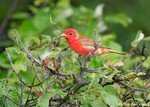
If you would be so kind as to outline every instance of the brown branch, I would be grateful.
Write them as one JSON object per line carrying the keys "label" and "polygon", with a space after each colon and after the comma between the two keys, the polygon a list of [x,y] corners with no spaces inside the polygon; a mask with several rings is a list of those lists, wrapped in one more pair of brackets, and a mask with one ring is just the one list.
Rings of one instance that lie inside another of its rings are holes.
{"label": "brown branch", "polygon": [[145,85],[145,87],[148,87],[149,89],[150,86],[147,85],[150,83],[150,78],[149,78]]}
{"label": "brown branch", "polygon": [[72,75],[75,81],[77,86],[72,90],[69,92],[68,92],[67,96],[63,99],[62,100],[57,106],[58,107],[62,106],[68,99],[70,94],[73,93],[77,92],[79,89],[89,84],[90,82],[83,79],[84,73],[87,69],[85,66],[86,64],[86,60],[96,52],[99,47],[98,44],[100,39],[99,38],[97,42],[94,35],[94,45],[95,49],[82,59],[77,59],[80,65],[80,71],[77,78],[74,74]]}
{"label": "brown branch", "polygon": [[4,107],[6,99],[5,95],[4,97],[3,95],[2,99],[3,97],[1,106]]}
{"label": "brown branch", "polygon": [[[44,66],[45,69],[44,70],[46,73],[48,71],[50,74],[55,75],[60,79],[66,80],[63,78],[62,79],[63,75],[59,73],[59,72],[54,70],[50,68],[46,65],[45,67],[44,64],[45,65],[44,61],[40,61],[33,56],[23,45],[21,41],[20,37],[17,31],[15,29],[15,35],[12,35],[12,39],[18,46],[22,51],[26,53],[28,57],[33,63],[33,61],[36,62],[42,69],[43,67]],[[34,62],[33,65],[33,66],[36,76],[39,82],[40,80],[42,84],[43,80],[42,82],[41,80],[37,73],[37,68],[34,67]],[[21,79],[20,79],[23,83],[24,84],[25,84]],[[29,88],[30,86],[26,84]],[[35,86],[37,85],[33,85],[31,86]],[[45,80],[47,80],[46,78]]]}
{"label": "brown branch", "polygon": [[137,72],[138,70],[142,65],[147,58],[146,58],[140,62],[136,67],[134,71]]}
{"label": "brown branch", "polygon": [[[121,98],[122,102],[124,102],[129,99],[132,98],[133,94],[132,96],[133,93],[131,92],[129,93],[127,95],[127,93],[123,95],[123,96],[122,100]],[[131,93],[131,94],[130,95],[130,93]]]}
{"label": "brown branch", "polygon": [[17,103],[17,102],[5,95],[3,95],[3,97],[9,100],[18,106],[20,105]]}
{"label": "brown branch", "polygon": [[23,106],[22,100],[23,96],[23,90],[22,83],[20,83],[20,85],[21,91],[20,89],[21,93],[19,97],[20,101],[20,106]]}
{"label": "brown branch", "polygon": [[[31,94],[32,88],[30,88],[29,93],[27,97],[27,99],[25,105],[26,106],[27,106],[29,98]],[[35,79],[35,78],[34,76],[32,83],[33,86]]]}
{"label": "brown branch", "polygon": [[[34,57],[32,55],[26,48],[25,49],[22,43],[19,35],[17,31],[15,29],[15,35],[16,33],[15,37],[13,34],[12,39],[16,44],[17,44],[19,48],[27,54],[30,60],[31,59],[33,61],[34,61],[40,65],[41,67],[42,65],[42,63]],[[18,40],[17,41],[17,39],[18,39]]]}
{"label": "brown branch", "polygon": [[117,83],[119,83],[120,84],[131,89],[134,93],[134,91],[139,91],[146,92],[147,90],[147,88],[139,88],[133,87],[128,84],[124,83],[126,82],[121,81]]}
{"label": "brown branch", "polygon": [[16,72],[13,65],[12,60],[9,53],[7,49],[6,48],[6,52],[11,65],[13,69],[13,71],[17,76],[20,82],[24,84],[26,86],[30,88],[39,86],[40,85],[48,79],[50,77],[48,77],[39,83],[34,85],[29,85],[25,83],[22,79],[22,78],[19,73]]}
{"label": "brown branch", "polygon": [[[83,59],[78,60],[79,63],[80,64],[80,73],[79,73],[79,76],[81,79],[82,80],[84,74],[84,71],[85,71],[85,64],[86,64],[86,60],[91,57],[90,56],[92,56],[97,50],[99,48],[99,45],[98,45],[99,44],[100,38],[96,41],[96,38],[95,38],[96,34],[94,35],[94,47],[96,48],[86,56]],[[83,66],[83,62],[85,62]],[[96,33],[96,32],[95,32]]]}
{"label": "brown branch", "polygon": [[32,65],[35,72],[36,78],[37,78],[40,83],[41,81],[41,79],[39,75],[38,76],[38,71],[36,67],[35,66],[34,62],[33,61],[33,65]]}

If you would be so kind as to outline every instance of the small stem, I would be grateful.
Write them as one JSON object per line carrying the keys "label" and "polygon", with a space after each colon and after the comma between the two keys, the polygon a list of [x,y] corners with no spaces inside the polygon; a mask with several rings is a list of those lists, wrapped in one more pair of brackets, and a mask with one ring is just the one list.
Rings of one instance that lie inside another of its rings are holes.
{"label": "small stem", "polygon": [[26,86],[30,88],[32,87],[36,87],[40,85],[48,79],[50,77],[48,77],[39,83],[34,85],[29,85],[27,84],[23,81],[21,75],[20,77],[20,73],[19,75],[15,70],[13,65],[12,60],[8,51],[7,50],[6,48],[6,52],[11,65],[13,69],[13,71],[17,76],[20,82],[24,84]]}
{"label": "small stem", "polygon": [[119,83],[122,85],[123,85],[129,88],[133,91],[139,91],[146,92],[147,91],[147,87],[146,89],[144,88],[137,88],[133,87],[128,84],[127,84],[124,82],[120,81]]}
{"label": "small stem", "polygon": [[40,83],[41,81],[39,74],[38,76],[38,71],[36,67],[35,66],[34,61],[33,63],[33,67],[35,72],[36,78],[37,78]]}
{"label": "small stem", "polygon": [[22,83],[20,83],[21,93],[19,97],[20,101],[20,106],[22,107],[23,104],[22,103],[23,91]]}
{"label": "small stem", "polygon": [[25,52],[31,60],[33,60],[39,64],[40,65],[42,65],[42,63],[32,56],[32,54],[25,48],[24,48],[22,43],[20,39],[20,37],[17,31],[15,29],[16,36],[18,37],[19,41],[16,40],[16,37],[12,37],[13,41],[19,46],[21,50]]}
{"label": "small stem", "polygon": [[18,106],[20,105],[17,103],[17,102],[5,95],[3,95],[5,98],[11,101]]}

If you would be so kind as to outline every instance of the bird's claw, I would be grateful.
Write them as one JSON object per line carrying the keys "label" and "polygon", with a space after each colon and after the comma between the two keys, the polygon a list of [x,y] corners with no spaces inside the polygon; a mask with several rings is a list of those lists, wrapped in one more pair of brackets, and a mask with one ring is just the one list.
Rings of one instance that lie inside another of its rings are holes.
{"label": "bird's claw", "polygon": [[92,56],[94,54],[91,52],[89,52],[89,56]]}

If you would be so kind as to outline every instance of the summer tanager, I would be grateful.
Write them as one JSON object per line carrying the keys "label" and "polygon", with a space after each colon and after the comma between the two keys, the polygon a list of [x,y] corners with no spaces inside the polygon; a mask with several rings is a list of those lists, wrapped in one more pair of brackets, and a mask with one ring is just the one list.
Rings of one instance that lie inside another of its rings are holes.
{"label": "summer tanager", "polygon": [[[85,56],[89,54],[95,50],[94,43],[94,41],[93,40],[83,36],[80,36],[76,30],[72,28],[68,28],[70,29],[67,29],[64,33],[60,35],[60,37],[64,37],[67,41],[71,49],[73,50],[78,54],[83,55]],[[93,56],[97,56],[108,53],[111,53],[124,54],[123,52],[119,52],[108,48],[99,44],[98,45],[99,48],[91,55]]]}

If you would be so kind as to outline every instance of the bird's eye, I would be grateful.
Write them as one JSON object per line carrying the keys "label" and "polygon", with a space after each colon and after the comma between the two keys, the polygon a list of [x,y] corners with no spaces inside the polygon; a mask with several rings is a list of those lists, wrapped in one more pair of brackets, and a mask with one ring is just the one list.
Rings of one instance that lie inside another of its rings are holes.
{"label": "bird's eye", "polygon": [[72,34],[73,33],[68,34],[71,36]]}

